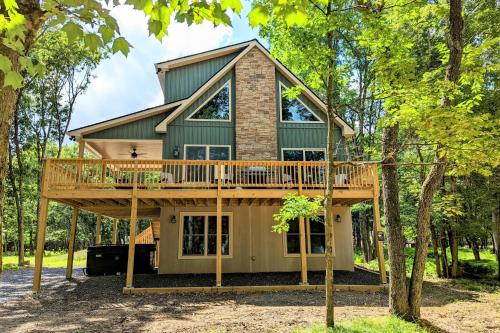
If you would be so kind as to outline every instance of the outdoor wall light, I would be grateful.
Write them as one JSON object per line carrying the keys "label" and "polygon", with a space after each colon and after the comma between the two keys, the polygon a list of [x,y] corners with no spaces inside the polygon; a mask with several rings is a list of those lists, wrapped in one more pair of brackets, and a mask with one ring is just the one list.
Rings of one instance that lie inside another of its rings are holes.
{"label": "outdoor wall light", "polygon": [[172,215],[171,221],[170,219],[171,224],[176,224],[177,223],[176,216],[174,215]]}
{"label": "outdoor wall light", "polygon": [[178,159],[180,156],[179,146],[177,145],[176,145],[173,151],[173,157],[176,159]]}
{"label": "outdoor wall light", "polygon": [[338,224],[339,223],[341,222],[341,216],[338,214],[337,213],[335,220]]}

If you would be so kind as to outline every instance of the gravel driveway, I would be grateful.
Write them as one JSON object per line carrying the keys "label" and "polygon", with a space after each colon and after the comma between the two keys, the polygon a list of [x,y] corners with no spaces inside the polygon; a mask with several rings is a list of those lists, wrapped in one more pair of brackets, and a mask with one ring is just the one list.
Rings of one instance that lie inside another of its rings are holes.
{"label": "gravel driveway", "polygon": [[[7,270],[0,274],[0,303],[18,299],[31,295],[32,291],[32,285],[34,272],[34,268],[25,268],[27,269],[11,270]],[[51,290],[58,289],[69,283],[66,282],[65,277],[65,268],[43,268],[42,287],[45,290]],[[84,276],[81,268],[74,267],[73,276],[77,278],[82,278]]]}

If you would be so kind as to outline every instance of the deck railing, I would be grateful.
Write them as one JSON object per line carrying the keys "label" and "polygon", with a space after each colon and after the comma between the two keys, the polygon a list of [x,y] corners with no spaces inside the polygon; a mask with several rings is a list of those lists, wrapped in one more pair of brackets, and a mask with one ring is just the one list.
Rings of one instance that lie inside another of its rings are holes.
{"label": "deck railing", "polygon": [[[45,174],[48,188],[52,190],[68,190],[89,188],[114,189],[130,189],[136,187],[140,189],[159,189],[163,188],[178,189],[190,188],[203,189],[217,188],[220,181],[221,188],[230,188],[237,189],[241,188],[312,189],[322,189],[326,187],[327,169],[327,162],[296,162],[274,161],[210,161],[188,160],[121,160],[77,159],[48,159],[45,166]],[[340,188],[353,189],[371,188],[373,184],[373,164],[351,162],[347,163],[335,162],[335,172],[334,187]]]}
{"label": "deck railing", "polygon": [[153,231],[151,226],[150,226],[137,235],[136,236],[135,243],[138,244],[154,244],[154,240]]}

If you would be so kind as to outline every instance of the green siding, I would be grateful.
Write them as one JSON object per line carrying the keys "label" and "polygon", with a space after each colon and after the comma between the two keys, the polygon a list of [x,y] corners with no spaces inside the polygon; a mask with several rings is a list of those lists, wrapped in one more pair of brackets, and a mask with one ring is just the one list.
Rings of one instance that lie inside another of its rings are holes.
{"label": "green siding", "polygon": [[169,115],[173,111],[169,111],[160,114],[125,124],[106,129],[101,131],[92,133],[84,136],[84,138],[95,139],[162,139],[164,135],[155,133],[155,126]]}
{"label": "green siding", "polygon": [[[281,159],[282,148],[326,148],[326,141],[328,130],[327,118],[326,114],[314,105],[305,95],[301,94],[299,97],[303,103],[317,115],[324,123],[299,123],[281,122],[280,111],[280,104],[279,83],[280,81],[288,87],[294,86],[276,70],[276,111],[277,121],[278,143],[278,148],[279,158]],[[343,140],[341,130],[342,129],[335,125],[335,137],[334,135],[335,146],[341,140]],[[343,159],[343,155],[339,158]]]}
{"label": "green siding", "polygon": [[165,104],[184,99],[190,96],[227,64],[236,57],[239,51],[227,55],[173,69],[165,73],[165,89],[164,93],[165,97]]}
{"label": "green siding", "polygon": [[[167,125],[167,133],[165,134],[163,158],[168,159],[173,158],[173,149],[178,146],[181,154],[180,159],[184,158],[184,144],[202,144],[225,145],[231,145],[231,157],[234,158],[235,154],[234,144],[235,140],[234,120],[235,118],[235,86],[234,71],[232,70],[214,85],[173,121]],[[231,78],[231,122],[213,121],[190,121],[185,119],[222,86],[226,83]]]}

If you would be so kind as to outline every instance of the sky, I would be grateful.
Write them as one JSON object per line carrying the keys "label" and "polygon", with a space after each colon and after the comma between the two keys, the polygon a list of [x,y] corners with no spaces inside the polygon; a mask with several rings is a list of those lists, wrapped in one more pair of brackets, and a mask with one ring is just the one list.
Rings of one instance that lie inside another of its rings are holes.
{"label": "sky", "polygon": [[143,13],[135,10],[128,6],[120,6],[113,9],[111,13],[118,21],[121,33],[133,46],[127,58],[120,53],[112,55],[98,65],[94,73],[95,77],[91,82],[87,91],[77,101],[72,119],[69,128],[73,129],[134,112],[150,107],[163,104],[163,97],[154,66],[155,63],[253,39],[258,37],[258,31],[249,26],[246,18],[251,5],[246,1],[241,15],[232,14],[232,27],[222,26],[214,27],[212,23],[206,22],[200,25],[194,25],[190,26],[172,21],[168,36],[161,42],[152,36],[148,37],[147,26],[147,21]]}

